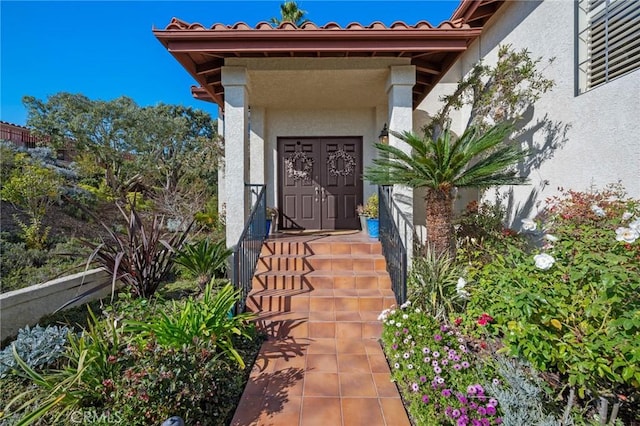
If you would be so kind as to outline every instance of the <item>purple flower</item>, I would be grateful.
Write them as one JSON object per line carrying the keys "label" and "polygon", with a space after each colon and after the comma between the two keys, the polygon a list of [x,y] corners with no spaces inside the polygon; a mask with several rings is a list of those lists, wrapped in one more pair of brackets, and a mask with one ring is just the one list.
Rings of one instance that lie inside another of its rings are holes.
{"label": "purple flower", "polygon": [[475,395],[477,391],[475,385],[469,385],[467,388],[467,394],[470,395]]}
{"label": "purple flower", "polygon": [[461,364],[462,368],[466,369],[470,367],[470,366],[469,362],[465,361],[464,360]]}
{"label": "purple flower", "polygon": [[488,402],[488,405],[495,407],[498,405],[498,401],[494,398],[490,398]]}
{"label": "purple flower", "polygon": [[503,423],[502,419],[498,417],[498,419],[497,417],[494,421],[496,425],[497,424],[498,425]]}
{"label": "purple flower", "polygon": [[460,410],[456,409],[454,409],[451,414],[451,417],[456,418],[460,417]]}
{"label": "purple flower", "polygon": [[441,325],[440,329],[442,332],[446,332],[448,329],[449,328],[445,325]]}
{"label": "purple flower", "polygon": [[429,398],[428,395],[423,395],[422,398],[423,403],[427,403],[429,402]]}
{"label": "purple flower", "polygon": [[436,341],[440,341],[442,340],[442,336],[438,334],[434,335],[434,340]]}
{"label": "purple flower", "polygon": [[490,405],[487,405],[486,410],[486,414],[490,416],[492,416],[496,414],[496,410],[494,406]]}
{"label": "purple flower", "polygon": [[479,406],[481,407],[478,407],[477,411],[479,415],[483,416],[487,414],[487,411],[485,407]]}
{"label": "purple flower", "polygon": [[461,357],[460,359],[460,356],[456,355],[453,357],[453,360],[457,362],[460,361]]}
{"label": "purple flower", "polygon": [[432,366],[434,367],[437,367],[439,365],[437,360],[433,360],[432,362]]}
{"label": "purple flower", "polygon": [[480,395],[484,395],[484,389],[480,384],[476,384],[475,386],[477,394]]}
{"label": "purple flower", "polygon": [[428,380],[427,379],[425,376],[421,376],[419,380],[424,383]]}
{"label": "purple flower", "polygon": [[449,389],[443,389],[441,393],[442,395],[442,396],[446,397],[450,397],[451,395],[451,390]]}
{"label": "purple flower", "polygon": [[454,363],[453,368],[458,371],[462,368],[460,364],[455,364]]}
{"label": "purple flower", "polygon": [[441,362],[441,364],[446,366],[448,364],[448,360],[447,359],[443,359]]}
{"label": "purple flower", "polygon": [[462,394],[460,393],[459,392],[456,396],[460,403],[465,404],[469,403],[468,402],[467,398]]}
{"label": "purple flower", "polygon": [[413,392],[417,392],[419,389],[419,385],[416,383],[412,383],[411,388],[411,389]]}
{"label": "purple flower", "polygon": [[429,354],[430,352],[430,348],[426,347],[425,346],[422,350],[423,353],[425,354]]}
{"label": "purple flower", "polygon": [[482,426],[490,426],[490,422],[488,418],[482,418],[481,420]]}
{"label": "purple flower", "polygon": [[440,367],[436,366],[435,368],[434,366],[434,371],[436,374],[440,374],[442,370],[441,369]]}
{"label": "purple flower", "polygon": [[482,425],[481,421],[476,419],[472,419],[472,425],[475,426],[482,426]]}
{"label": "purple flower", "polygon": [[468,418],[464,417],[462,417],[457,420],[457,426],[467,426],[468,424]]}
{"label": "purple flower", "polygon": [[434,358],[438,358],[440,355],[440,353],[436,351],[435,350],[432,354],[432,355]]}
{"label": "purple flower", "polygon": [[469,405],[470,408],[472,409],[476,409],[478,406],[475,402],[471,402]]}
{"label": "purple flower", "polygon": [[406,328],[403,328],[403,332],[404,334],[408,334],[409,332],[410,331]]}
{"label": "purple flower", "polygon": [[500,385],[500,383],[499,379],[495,378],[492,381],[493,385],[496,386]]}
{"label": "purple flower", "polygon": [[392,347],[395,351],[396,350],[398,349],[398,345],[397,344],[393,344]]}
{"label": "purple flower", "polygon": [[431,358],[430,357],[426,357],[422,360],[426,363],[427,363],[431,362]]}

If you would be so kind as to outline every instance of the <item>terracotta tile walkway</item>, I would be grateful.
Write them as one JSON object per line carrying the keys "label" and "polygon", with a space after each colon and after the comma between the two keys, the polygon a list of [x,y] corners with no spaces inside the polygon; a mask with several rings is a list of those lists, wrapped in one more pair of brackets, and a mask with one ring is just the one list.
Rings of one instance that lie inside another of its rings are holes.
{"label": "terracotta tile walkway", "polygon": [[394,303],[388,275],[385,271],[379,243],[361,233],[326,236],[286,236],[270,240],[265,244],[247,306],[259,315],[258,325],[268,332],[270,339],[263,344],[231,425],[287,426],[292,425],[317,426],[399,426],[410,425],[395,385],[390,379],[390,371],[378,339],[382,328],[376,317],[382,308]]}

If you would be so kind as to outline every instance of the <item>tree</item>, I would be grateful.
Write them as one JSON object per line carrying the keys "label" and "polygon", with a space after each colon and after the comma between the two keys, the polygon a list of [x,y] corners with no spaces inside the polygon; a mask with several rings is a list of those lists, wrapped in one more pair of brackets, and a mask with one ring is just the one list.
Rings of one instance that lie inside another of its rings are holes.
{"label": "tree", "polygon": [[122,195],[139,177],[132,165],[131,148],[134,144],[133,138],[135,134],[132,130],[139,124],[139,108],[133,100],[124,96],[110,101],[92,100],[83,95],[62,92],[49,97],[45,102],[30,96],[24,96],[23,101],[28,111],[27,124],[33,128],[37,134],[50,137],[53,143],[62,144],[73,142],[79,151],[87,151],[104,170],[107,185],[116,195]]}
{"label": "tree", "polygon": [[137,140],[136,151],[144,177],[144,184],[152,192],[156,207],[161,211],[180,222],[195,211],[201,210],[207,198],[213,194],[217,185],[217,173],[218,159],[222,152],[222,143],[217,133],[216,124],[208,113],[188,107],[161,104],[143,108],[142,113],[144,126],[137,130],[141,132]]}
{"label": "tree", "polygon": [[381,158],[374,159],[374,165],[367,168],[365,172],[365,178],[373,183],[386,185],[391,184],[405,185],[412,188],[426,187],[426,223],[428,244],[438,253],[448,252],[453,254],[455,249],[452,224],[453,216],[453,201],[454,189],[467,187],[486,188],[490,186],[522,184],[526,182],[526,178],[517,176],[512,166],[527,155],[516,143],[504,143],[505,139],[513,130],[513,126],[509,124],[498,124],[485,131],[474,125],[467,130],[455,141],[447,127],[436,140],[425,136],[421,138],[411,132],[391,133],[408,144],[411,150],[409,154],[394,146],[376,143],[376,148],[382,153]]}
{"label": "tree", "polygon": [[280,5],[281,19],[274,17],[269,20],[275,26],[277,26],[284,22],[290,22],[299,27],[310,21],[305,19],[306,11],[300,9],[296,1],[286,1]]}

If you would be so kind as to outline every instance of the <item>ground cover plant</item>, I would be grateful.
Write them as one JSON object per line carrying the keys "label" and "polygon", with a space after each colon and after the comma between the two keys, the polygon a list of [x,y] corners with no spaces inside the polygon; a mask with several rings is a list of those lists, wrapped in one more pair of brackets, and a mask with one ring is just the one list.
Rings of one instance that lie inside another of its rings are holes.
{"label": "ground cover plant", "polygon": [[565,191],[547,201],[547,206],[538,217],[523,220],[521,233],[499,226],[505,214],[496,204],[471,205],[458,222],[459,249],[456,261],[446,269],[436,258],[424,258],[417,262],[408,284],[410,303],[383,313],[383,344],[394,376],[416,424],[432,424],[434,418],[441,424],[536,424],[545,425],[616,424],[633,425],[639,422],[640,362],[640,213],[638,200],[628,199],[618,184],[601,190]]}
{"label": "ground cover plant", "polygon": [[[190,425],[227,425],[232,416],[248,376],[248,369],[241,368],[244,363],[251,365],[257,353],[261,340],[246,316],[235,317],[229,316],[229,304],[237,301],[237,293],[226,291],[214,294],[209,286],[209,297],[201,297],[196,294],[179,300],[165,300],[162,295],[175,293],[173,289],[163,290],[152,299],[134,298],[126,292],[117,300],[98,314],[89,313],[89,321],[80,333],[68,333],[63,352],[52,365],[24,361],[12,344],[4,350],[12,352],[16,362],[2,379],[3,394],[0,398],[1,405],[0,422],[4,424],[107,424],[115,422],[132,425],[159,424],[172,415],[179,415]],[[152,330],[161,330],[167,316],[177,318],[194,317],[186,321],[195,324],[203,317],[196,312],[206,312],[216,320],[217,328],[201,323],[199,328],[200,338],[174,345],[154,333],[139,333],[130,320],[132,316],[145,322]],[[184,309],[188,304],[193,309]]]}

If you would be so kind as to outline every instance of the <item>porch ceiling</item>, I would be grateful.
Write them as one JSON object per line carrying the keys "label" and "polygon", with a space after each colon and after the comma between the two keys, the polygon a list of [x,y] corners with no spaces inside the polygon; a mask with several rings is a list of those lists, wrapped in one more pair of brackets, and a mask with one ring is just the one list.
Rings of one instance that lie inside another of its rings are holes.
{"label": "porch ceiling", "polygon": [[[154,35],[200,85],[191,87],[193,96],[199,99],[217,103],[220,107],[224,107],[224,89],[221,82],[221,70],[228,58],[342,58],[404,58],[416,67],[416,83],[413,90],[413,102],[415,109],[460,55],[481,32],[484,24],[504,2],[504,0],[462,0],[451,19],[434,27],[424,20],[412,26],[399,21],[388,27],[379,22],[366,26],[356,23],[351,24],[344,28],[332,23],[319,27],[312,23],[305,24],[299,28],[287,21],[276,28],[263,21],[252,28],[242,22],[231,26],[215,24],[209,29],[198,23],[189,24],[174,17],[165,30],[153,30]],[[308,82],[298,89],[304,92],[317,88],[323,91],[313,93],[321,98],[328,97],[333,92],[338,95],[344,92],[345,85],[350,84],[356,87],[365,81],[352,72],[342,74],[343,80],[330,79],[331,73],[317,74],[318,81]],[[255,83],[263,86],[266,90],[256,92],[256,96],[270,96],[268,87],[287,87],[286,94],[279,90],[277,95],[299,103],[300,97],[295,95],[295,87],[288,87],[291,82],[286,73],[261,73]],[[380,95],[375,89],[372,94],[365,90],[359,92],[375,98]],[[272,79],[273,84],[267,84],[259,79],[266,76]]]}

